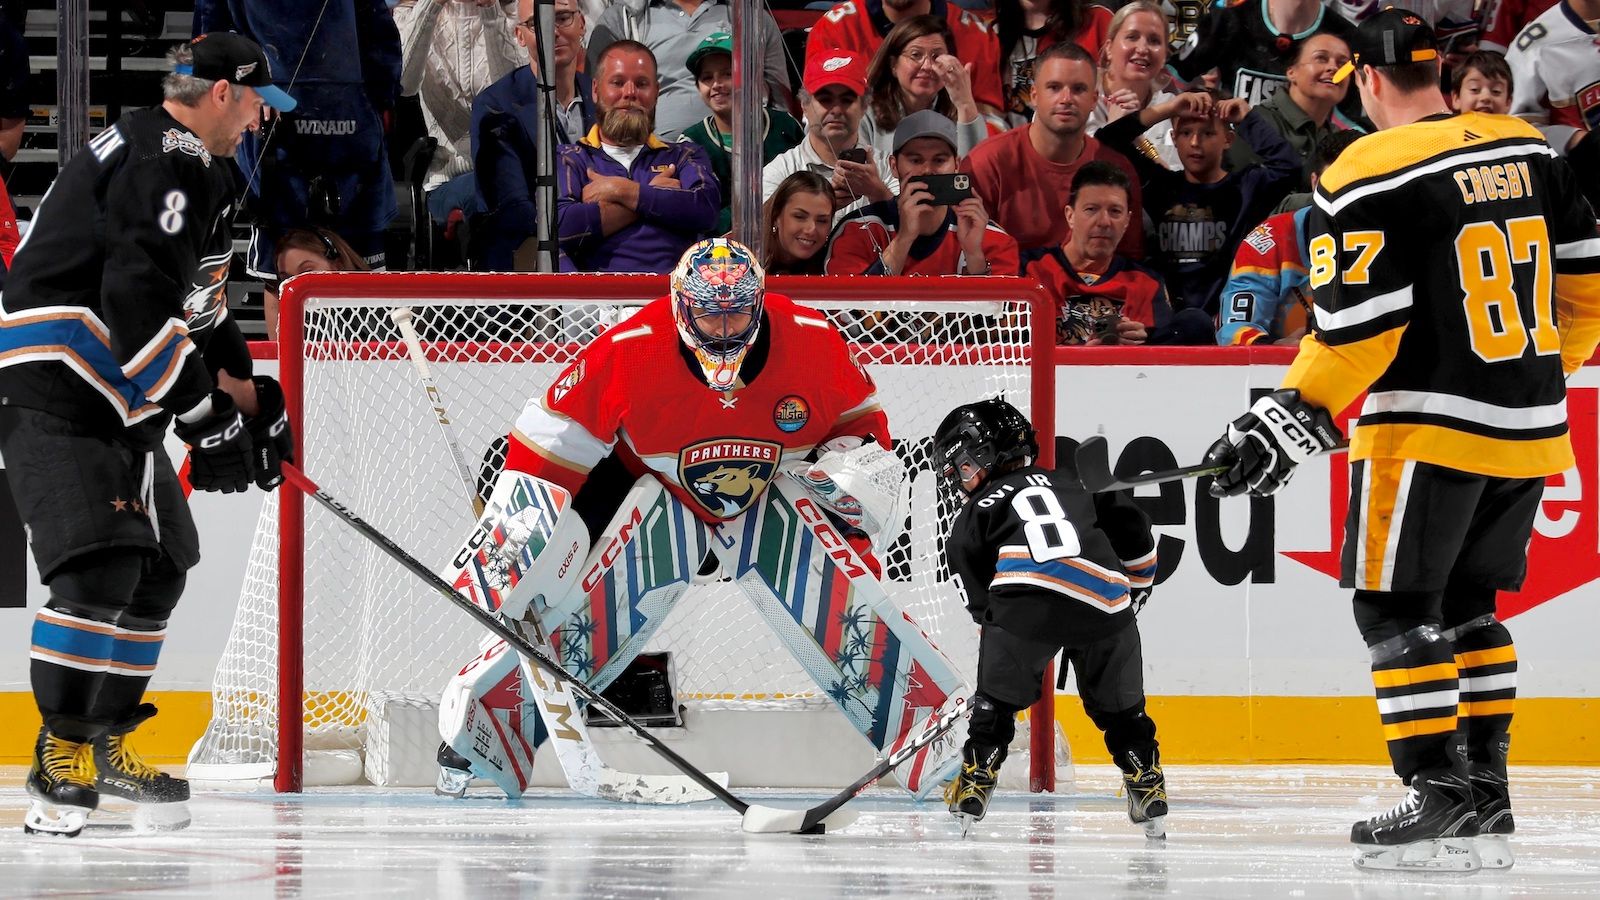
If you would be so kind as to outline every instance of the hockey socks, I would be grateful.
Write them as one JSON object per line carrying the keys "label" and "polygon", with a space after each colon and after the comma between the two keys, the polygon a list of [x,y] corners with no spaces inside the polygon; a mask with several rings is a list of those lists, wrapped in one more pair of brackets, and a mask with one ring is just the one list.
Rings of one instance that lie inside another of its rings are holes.
{"label": "hockey socks", "polygon": [[1481,831],[1478,847],[1485,868],[1508,868],[1514,863],[1508,836],[1514,832],[1507,769],[1509,728],[1514,711],[1518,663],[1510,632],[1490,613],[1467,622],[1445,633],[1454,643],[1460,683],[1458,734],[1464,742],[1468,772]]}
{"label": "hockey socks", "polygon": [[1452,754],[1448,747],[1456,730],[1459,693],[1455,658],[1450,644],[1433,625],[1423,623],[1398,636],[1371,646],[1372,674],[1383,731],[1396,773],[1405,779],[1419,770],[1449,767]]}
{"label": "hockey socks", "polygon": [[115,644],[115,626],[74,609],[60,608],[53,599],[36,614],[32,632],[30,674],[34,695],[45,723],[53,733],[72,741],[81,741],[95,736],[102,728],[93,722],[92,705],[110,667]]}

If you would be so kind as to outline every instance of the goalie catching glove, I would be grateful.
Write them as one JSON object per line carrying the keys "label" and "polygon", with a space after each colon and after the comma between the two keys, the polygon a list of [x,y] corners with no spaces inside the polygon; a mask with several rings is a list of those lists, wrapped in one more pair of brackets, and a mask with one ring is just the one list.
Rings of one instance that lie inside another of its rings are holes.
{"label": "goalie catching glove", "polygon": [[817,463],[792,468],[790,474],[823,508],[850,527],[864,532],[872,538],[873,547],[880,549],[886,547],[899,537],[904,527],[905,513],[902,487],[905,477],[905,469],[898,456],[874,441],[854,436],[844,436],[825,443]]}
{"label": "goalie catching glove", "polygon": [[1229,424],[1225,433],[1206,453],[1205,463],[1229,467],[1215,477],[1210,487],[1211,496],[1219,497],[1232,496],[1248,492],[1254,496],[1263,497],[1275,494],[1287,484],[1298,465],[1318,454],[1338,447],[1343,439],[1327,410],[1303,402],[1297,389],[1280,389],[1260,398],[1247,413]]}

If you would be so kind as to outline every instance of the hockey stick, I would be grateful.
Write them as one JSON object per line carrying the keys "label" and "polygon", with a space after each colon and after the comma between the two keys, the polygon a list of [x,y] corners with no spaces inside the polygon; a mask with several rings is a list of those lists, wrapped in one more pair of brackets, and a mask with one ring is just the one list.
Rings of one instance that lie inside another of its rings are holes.
{"label": "hockey stick", "polygon": [[[781,810],[768,807],[751,807],[745,815],[745,831],[810,833],[812,829],[830,822],[830,816],[896,767],[951,730],[959,719],[965,717],[968,711],[965,698],[957,696],[949,710],[925,720],[921,732],[877,762],[874,767],[847,788],[823,803],[806,810]],[[759,823],[758,827],[751,828],[752,819]]]}
{"label": "hockey stick", "polygon": [[[527,680],[557,759],[570,787],[582,795],[620,802],[653,803],[687,803],[713,799],[687,779],[676,775],[647,775],[624,772],[607,766],[593,746],[582,717],[570,715],[577,708],[566,685],[560,680],[544,680],[534,671],[529,671]],[[484,509],[462,453],[442,397],[433,380],[409,306],[392,309],[390,315],[399,328],[420,381],[471,502],[475,516],[481,519]],[[523,623],[532,634],[530,639],[553,660],[557,654],[536,616]]]}
{"label": "hockey stick", "polygon": [[447,582],[385,535],[320,488],[292,463],[283,463],[283,472],[287,481],[341,519],[406,569],[442,595],[551,676],[567,684],[580,696],[633,736],[647,745],[670,764],[743,817],[742,826],[745,831],[755,833],[801,832],[800,827],[787,827],[796,820],[805,826],[804,833],[824,833],[828,827],[844,827],[855,819],[854,813],[838,809],[848,798],[831,800],[833,814],[810,816],[810,812],[770,808],[746,803],[686,760],[598,692],[570,674],[508,625],[455,591]]}
{"label": "hockey stick", "polygon": [[427,363],[419,335],[414,326],[414,311],[409,307],[398,307],[390,310],[391,317],[400,330],[410,358],[439,425],[458,473],[467,491],[475,518],[482,516],[484,504],[477,491],[476,484],[452,429],[448,415]]}
{"label": "hockey stick", "polygon": [[[1120,478],[1112,473],[1109,461],[1109,449],[1106,439],[1098,434],[1084,439],[1079,443],[1074,457],[1079,479],[1085,490],[1091,493],[1113,492],[1145,485],[1159,484],[1199,476],[1216,475],[1226,471],[1231,466],[1205,463]],[[1333,453],[1347,450],[1349,446],[1347,441],[1327,452]]]}

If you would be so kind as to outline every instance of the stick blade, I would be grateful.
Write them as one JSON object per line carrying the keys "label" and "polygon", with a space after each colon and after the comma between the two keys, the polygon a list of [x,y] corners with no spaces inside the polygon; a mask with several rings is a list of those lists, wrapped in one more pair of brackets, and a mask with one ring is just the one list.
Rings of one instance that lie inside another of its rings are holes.
{"label": "stick blade", "polygon": [[[716,799],[711,792],[684,775],[643,775],[608,769],[594,786],[593,796],[616,802],[663,805],[675,805],[693,803]],[[707,776],[723,787],[728,787],[728,772],[708,772]]]}
{"label": "stick blade", "polygon": [[1074,459],[1079,479],[1085,490],[1091,493],[1098,493],[1114,487],[1117,481],[1110,468],[1108,443],[1102,435],[1092,435],[1080,441],[1074,455]]}
{"label": "stick blade", "polygon": [[815,810],[799,810],[783,809],[753,804],[748,807],[742,818],[742,830],[748,833],[776,833],[819,834],[845,827],[854,822],[859,815],[856,811],[841,807],[819,819],[815,819]]}

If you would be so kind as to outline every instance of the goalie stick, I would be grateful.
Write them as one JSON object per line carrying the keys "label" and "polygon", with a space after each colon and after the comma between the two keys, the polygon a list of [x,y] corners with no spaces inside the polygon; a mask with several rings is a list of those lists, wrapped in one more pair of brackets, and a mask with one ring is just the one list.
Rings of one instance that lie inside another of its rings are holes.
{"label": "goalie stick", "polygon": [[[559,679],[545,679],[530,667],[526,680],[569,787],[582,795],[620,802],[678,804],[710,800],[713,796],[682,775],[646,775],[620,771],[605,764],[591,742],[583,717],[571,715],[577,708],[565,683]],[[435,384],[409,307],[393,308],[389,314],[399,329],[416,372],[469,497],[475,517],[481,517],[485,509],[457,441],[445,403]],[[519,623],[530,633],[528,638],[553,660],[557,658],[554,646],[536,615]]]}
{"label": "goalie stick", "polygon": [[[742,830],[753,833],[824,833],[829,828],[841,828],[855,820],[857,814],[840,808],[855,794],[848,792],[810,810],[787,810],[748,804],[668,747],[643,726],[582,681],[574,677],[507,624],[456,592],[448,583],[372,525],[320,488],[296,466],[287,462],[282,465],[286,480],[338,517],[406,569],[550,675],[568,684],[576,693],[712,795],[742,816]],[[862,787],[876,779],[862,779]],[[915,750],[909,742],[902,750]],[[882,762],[872,772],[886,767]]]}
{"label": "goalie stick", "polygon": [[[1228,469],[1229,465],[1199,464],[1120,478],[1113,474],[1110,466],[1108,445],[1104,436],[1094,435],[1081,440],[1075,452],[1074,459],[1080,482],[1086,491],[1093,493],[1121,491],[1140,486],[1158,484],[1199,476],[1220,474]],[[1348,449],[1348,441],[1329,452],[1338,452]]]}

